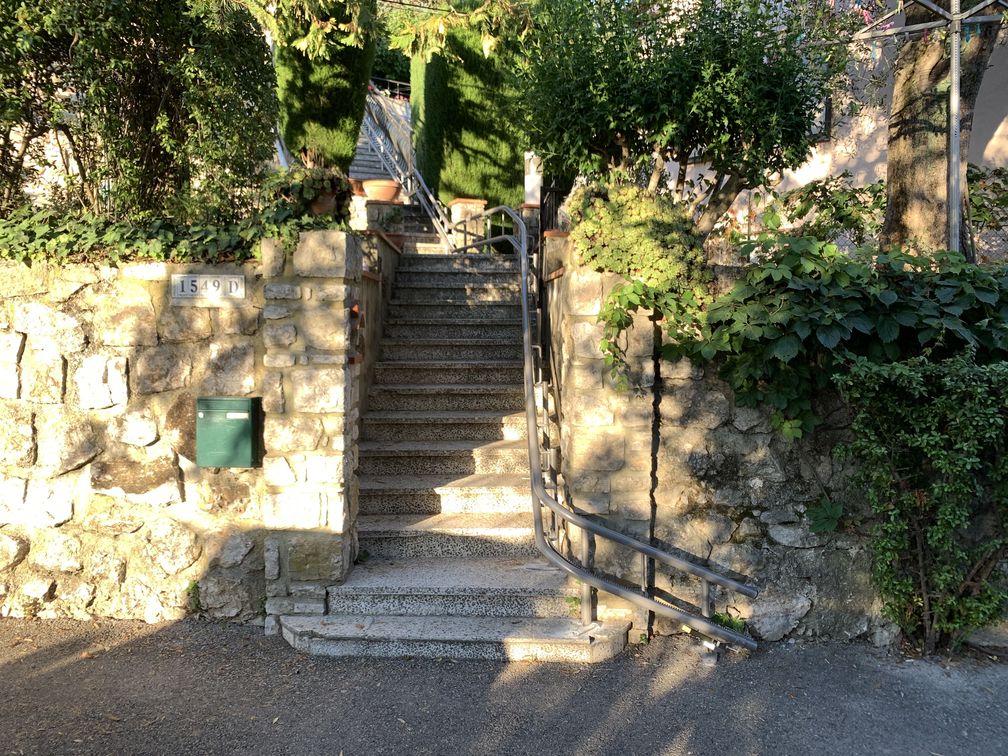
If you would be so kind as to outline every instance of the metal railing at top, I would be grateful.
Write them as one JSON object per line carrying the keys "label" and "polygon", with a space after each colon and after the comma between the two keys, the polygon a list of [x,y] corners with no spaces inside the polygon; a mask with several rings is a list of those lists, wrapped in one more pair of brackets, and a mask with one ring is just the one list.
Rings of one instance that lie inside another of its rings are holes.
{"label": "metal railing at top", "polygon": [[372,90],[366,98],[363,128],[372,147],[380,159],[385,169],[399,182],[406,194],[416,201],[431,220],[432,225],[448,252],[452,250],[452,238],[449,231],[450,221],[447,213],[430,190],[416,166],[412,148],[412,130],[399,119],[391,117],[389,113],[393,100]]}
{"label": "metal railing at top", "polygon": [[[535,539],[540,552],[553,564],[582,583],[581,618],[586,626],[597,621],[594,591],[601,590],[622,598],[641,608],[673,619],[716,640],[754,650],[757,644],[752,638],[714,622],[710,587],[717,586],[753,598],[759,593],[754,586],[719,573],[704,566],[667,552],[606,526],[579,513],[559,501],[556,468],[544,465],[540,445],[550,448],[547,392],[550,387],[543,376],[543,343],[533,343],[533,321],[541,325],[543,312],[541,250],[530,260],[527,228],[520,216],[512,209],[501,205],[458,224],[451,230],[465,235],[465,242],[454,251],[475,250],[506,243],[520,259],[525,404]],[[646,582],[649,559],[696,577],[701,581],[699,615],[657,600],[650,595]],[[592,545],[596,536],[635,551],[642,560],[642,588],[638,590],[596,573],[592,566]],[[493,228],[493,217],[502,216],[510,221],[512,232],[492,234],[472,242],[467,240],[481,224]],[[570,526],[581,530],[579,560],[574,561],[563,553],[563,544]],[[547,532],[543,517],[544,509],[550,513],[550,527]],[[540,411],[544,419],[543,428],[539,422]],[[547,477],[552,493],[547,491]]]}

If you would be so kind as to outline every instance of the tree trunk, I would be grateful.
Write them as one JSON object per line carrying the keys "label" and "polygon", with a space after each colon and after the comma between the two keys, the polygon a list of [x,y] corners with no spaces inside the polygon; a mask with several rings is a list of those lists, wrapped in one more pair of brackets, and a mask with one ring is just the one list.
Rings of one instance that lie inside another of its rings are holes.
{"label": "tree trunk", "polygon": [[[925,252],[947,247],[948,93],[950,61],[945,34],[932,33],[927,37],[905,43],[899,51],[896,63],[888,133],[887,181],[887,208],[880,239],[883,246],[914,244]],[[1000,27],[990,24],[963,46],[961,76],[961,171],[963,187],[975,102]],[[935,20],[933,13],[915,4],[907,7],[907,25]],[[964,221],[962,234],[969,235]],[[948,0],[938,4],[948,9]],[[986,12],[995,13],[992,5]]]}

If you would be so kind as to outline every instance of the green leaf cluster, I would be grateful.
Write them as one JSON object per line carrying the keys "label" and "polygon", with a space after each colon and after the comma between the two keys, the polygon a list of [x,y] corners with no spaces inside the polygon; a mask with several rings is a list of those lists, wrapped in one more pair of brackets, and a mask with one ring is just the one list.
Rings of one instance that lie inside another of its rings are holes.
{"label": "green leaf cluster", "polygon": [[853,359],[849,372],[837,377],[840,390],[854,411],[853,440],[845,450],[858,464],[858,481],[864,486],[876,518],[872,543],[874,553],[873,576],[884,602],[885,613],[928,654],[947,646],[955,646],[972,630],[998,620],[1008,598],[1005,585],[999,585],[996,571],[1008,544],[1008,365],[1005,361],[978,365],[974,348],[939,362],[922,356],[890,364],[878,364],[866,358]]}
{"label": "green leaf cluster", "polygon": [[943,252],[926,258],[896,251],[880,254],[865,249],[849,256],[834,245],[808,238],[773,237],[768,234],[744,249],[760,261],[749,267],[731,291],[696,308],[680,308],[666,324],[666,358],[690,357],[700,361],[716,361],[741,406],[770,405],[775,423],[786,437],[797,438],[819,424],[812,400],[844,370],[850,354],[878,363],[896,362],[928,352],[936,360],[968,347],[975,348],[981,361],[1008,359],[1008,269],[970,265],[961,256]]}
{"label": "green leaf cluster", "polygon": [[[23,206],[0,220],[0,259],[12,259],[28,264],[38,261],[116,263],[134,260],[158,260],[180,262],[206,262],[243,261],[256,255],[261,239],[276,238],[292,249],[301,230],[346,227],[350,189],[345,177],[318,170],[298,169],[271,177],[263,191],[258,209],[237,220],[220,219],[184,225],[169,219],[148,219],[137,221],[114,221],[86,213],[64,213],[51,208],[39,209]],[[317,216],[311,210],[312,203],[322,194],[334,193],[336,212]]]}
{"label": "green leaf cluster", "polygon": [[705,284],[709,280],[700,239],[695,232],[688,210],[668,196],[656,196],[634,185],[594,183],[576,188],[567,203],[572,225],[570,240],[581,264],[594,269],[618,274],[628,281],[610,292],[602,306],[599,319],[605,326],[601,348],[617,379],[623,382],[624,350],[619,336],[633,323],[633,314],[639,310],[654,311],[659,318],[673,320],[682,317],[685,311],[696,308],[704,296]]}

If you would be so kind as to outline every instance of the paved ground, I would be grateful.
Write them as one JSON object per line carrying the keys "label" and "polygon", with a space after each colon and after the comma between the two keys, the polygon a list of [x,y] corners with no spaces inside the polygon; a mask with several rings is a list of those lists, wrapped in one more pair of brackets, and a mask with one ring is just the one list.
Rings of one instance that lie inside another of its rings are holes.
{"label": "paved ground", "polygon": [[65,754],[405,754],[837,754],[1008,754],[1008,664],[986,656],[947,664],[904,660],[855,645],[781,645],[750,656],[732,654],[713,667],[703,665],[686,639],[659,639],[605,664],[589,666],[407,660],[347,660],[307,658],[252,628],[191,622],[158,626],[108,621],[90,623],[0,620],[0,753]]}

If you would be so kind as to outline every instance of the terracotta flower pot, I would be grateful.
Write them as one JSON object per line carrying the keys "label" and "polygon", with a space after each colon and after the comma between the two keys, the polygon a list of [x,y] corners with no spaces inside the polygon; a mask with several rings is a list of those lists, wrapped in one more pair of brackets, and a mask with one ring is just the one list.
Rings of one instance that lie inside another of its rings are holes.
{"label": "terracotta flower pot", "polygon": [[366,195],[369,199],[380,201],[392,201],[399,195],[399,183],[391,179],[369,179],[363,181],[363,188]]}
{"label": "terracotta flower pot", "polygon": [[364,191],[363,182],[359,179],[354,178],[350,178],[349,181],[351,186],[352,194],[355,196],[366,196]]}

